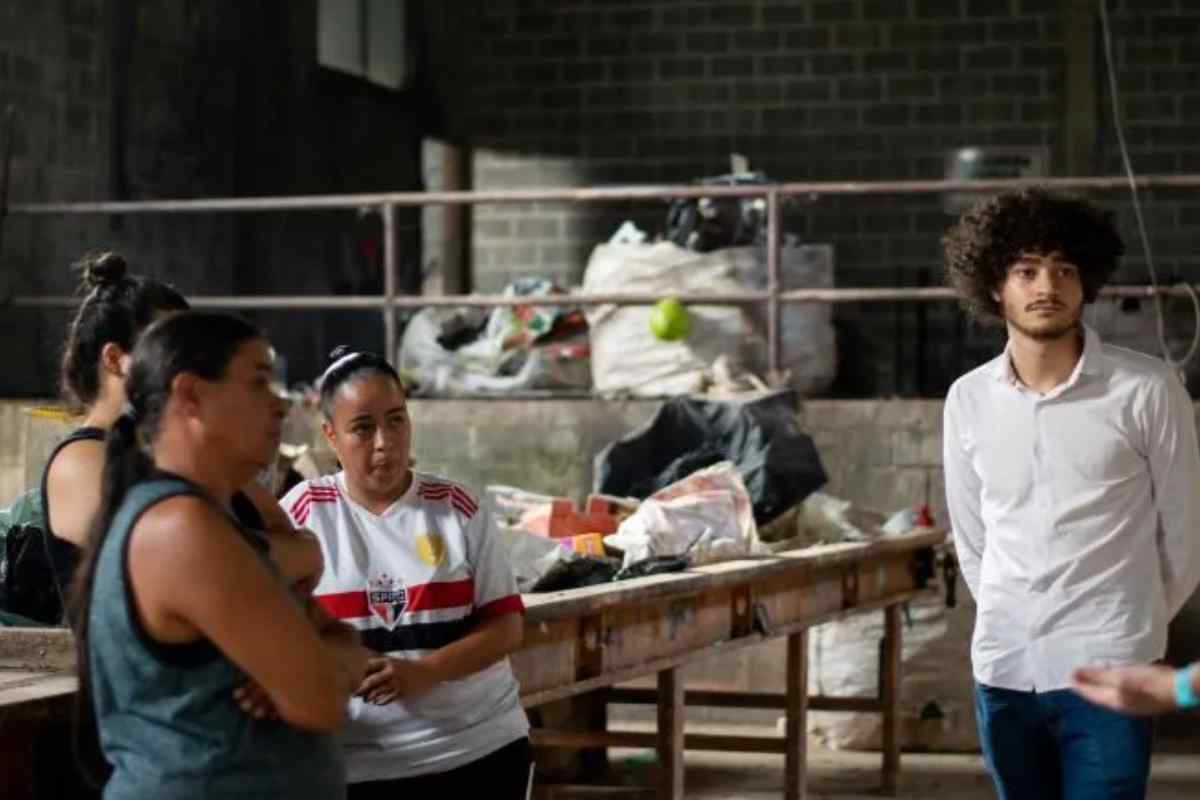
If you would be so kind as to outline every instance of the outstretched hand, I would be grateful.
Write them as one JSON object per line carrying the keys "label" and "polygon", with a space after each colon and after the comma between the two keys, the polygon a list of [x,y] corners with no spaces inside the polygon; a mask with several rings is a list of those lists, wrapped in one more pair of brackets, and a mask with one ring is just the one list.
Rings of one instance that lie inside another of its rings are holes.
{"label": "outstretched hand", "polygon": [[1174,686],[1175,669],[1162,665],[1143,665],[1111,669],[1085,668],[1077,669],[1073,675],[1073,687],[1075,691],[1089,701],[1122,713],[1137,715],[1150,715],[1168,712],[1176,709]]}

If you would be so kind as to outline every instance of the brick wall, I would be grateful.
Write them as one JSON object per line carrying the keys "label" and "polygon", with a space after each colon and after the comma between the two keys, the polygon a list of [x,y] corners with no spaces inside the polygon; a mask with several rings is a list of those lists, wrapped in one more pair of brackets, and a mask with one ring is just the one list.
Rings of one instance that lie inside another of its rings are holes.
{"label": "brick wall", "polygon": [[[478,188],[685,181],[726,171],[729,151],[739,151],[778,180],[868,180],[942,177],[944,150],[965,145],[1047,146],[1057,174],[1062,170],[1063,3],[1046,0],[739,0],[680,2],[657,0],[523,2],[493,0],[460,15],[465,90],[455,103],[457,124],[476,146],[474,181]],[[1200,8],[1187,0],[1111,1],[1136,169],[1143,171],[1197,170],[1200,96],[1193,65]],[[997,333],[968,326],[950,304],[838,306],[843,369],[834,393],[857,395],[920,394],[939,397],[953,377],[996,350]],[[788,229],[807,239],[835,243],[840,286],[911,286],[940,282],[939,237],[949,221],[937,197],[824,199],[788,209]],[[651,203],[580,207],[544,203],[478,208],[474,241],[476,286],[485,291],[531,271],[578,282],[590,248],[629,216],[652,229],[660,228],[666,207]],[[1194,193],[1149,197],[1152,232],[1167,271],[1198,273],[1188,242],[1200,224]],[[1099,119],[1098,150],[1104,173],[1117,172],[1106,116]],[[1133,258],[1130,279],[1142,277]]]}
{"label": "brick wall", "polygon": [[[316,0],[287,1],[77,0],[49,3],[0,0],[0,109],[12,103],[19,111],[10,196],[15,203],[402,190],[420,187],[418,150],[422,108],[411,90],[392,92],[316,66]],[[65,293],[74,289],[75,278],[65,267],[87,249],[114,247],[125,253],[136,270],[170,280],[186,292],[199,294],[370,293],[383,289],[379,265],[362,256],[371,226],[351,210],[260,214],[128,215],[121,218],[11,216],[4,222],[0,288],[35,293]],[[331,346],[341,343],[377,348],[383,336],[378,315],[290,312],[257,315],[299,380],[316,374]],[[0,374],[0,393],[44,396],[54,390],[56,353],[67,320],[64,314],[7,309],[0,317],[0,338],[17,343]],[[415,276],[419,250],[416,211],[398,213],[404,275]]]}
{"label": "brick wall", "polygon": [[[14,133],[10,196],[14,202],[33,197],[79,198],[104,196],[108,178],[104,141],[110,122],[108,103],[109,87],[104,50],[99,44],[105,24],[99,4],[85,1],[53,4],[6,1],[0,3],[0,110],[13,105],[20,113]],[[50,220],[10,217],[4,222],[3,285],[8,292],[17,287],[44,291],[51,282],[49,263],[62,268],[69,258],[106,237],[107,231],[97,219],[66,226]],[[46,314],[8,309],[0,317],[0,335],[6,342],[22,342],[24,346],[10,347],[0,383],[12,390],[35,375],[49,390],[51,351],[43,345],[52,326]]]}
{"label": "brick wall", "polygon": [[[724,171],[734,149],[780,180],[937,178],[945,149],[970,144],[1048,146],[1057,172],[1062,169],[1063,4],[1054,0],[500,0],[416,4],[426,51],[418,71],[432,96],[380,92],[315,68],[315,3],[76,0],[45,4],[0,0],[0,103],[20,108],[11,194],[14,201],[405,189],[421,186],[418,135],[428,130],[475,147],[470,180],[476,188],[682,181]],[[86,248],[110,244],[129,252],[138,268],[170,278],[189,291],[283,292],[371,291],[380,279],[356,261],[354,213],[126,217],[116,226],[97,218],[9,218],[4,226],[3,276],[23,291],[60,291],[71,286],[64,264]],[[1188,0],[1110,0],[1133,164],[1140,172],[1200,170],[1200,88],[1195,73],[1200,7]],[[842,366],[834,395],[940,395],[951,378],[996,349],[997,333],[973,328],[949,304],[838,306]],[[939,282],[938,236],[949,221],[937,198],[818,199],[786,209],[788,229],[806,239],[835,244],[840,286],[914,285]],[[627,217],[659,229],[666,205],[621,203],[588,207],[548,204],[479,207],[474,222],[475,286],[490,291],[529,271],[578,281],[589,250]],[[0,336],[19,342],[0,376],[0,391],[40,394],[50,390],[63,315],[9,310],[0,318]],[[260,314],[299,376],[311,375],[328,347],[345,340],[374,345],[380,333],[376,316]],[[1200,263],[1190,250],[1200,219],[1195,193],[1157,192],[1147,196],[1147,219],[1163,277],[1196,276]],[[1097,172],[1114,173],[1119,165],[1098,68]],[[420,255],[417,213],[401,217],[404,275],[415,275]],[[1146,277],[1127,207],[1120,218],[1132,246],[1123,281]],[[1145,305],[1111,326],[1142,340],[1150,328]],[[1188,338],[1191,320],[1180,302],[1170,327],[1174,339]]]}
{"label": "brick wall", "polygon": [[[1122,117],[1129,154],[1136,173],[1199,173],[1200,165],[1200,5],[1188,0],[1110,1],[1115,60]],[[1184,279],[1194,282],[1200,277],[1200,257],[1195,246],[1200,228],[1200,196],[1196,192],[1163,191],[1143,192],[1143,210],[1159,281],[1174,283]],[[1147,283],[1149,277],[1132,207],[1125,192],[1111,197],[1110,204],[1117,209],[1128,252],[1115,280],[1126,283]],[[1099,150],[1104,174],[1124,174],[1108,98],[1106,82],[1097,85],[1102,94]],[[1193,322],[1187,302],[1174,301],[1166,308],[1172,323],[1167,332],[1173,353],[1181,356],[1190,341]],[[1134,320],[1151,317],[1149,304],[1128,304],[1125,326]],[[1189,386],[1194,396],[1200,387],[1194,363],[1189,373]],[[1144,338],[1153,339],[1149,321],[1140,326]]]}

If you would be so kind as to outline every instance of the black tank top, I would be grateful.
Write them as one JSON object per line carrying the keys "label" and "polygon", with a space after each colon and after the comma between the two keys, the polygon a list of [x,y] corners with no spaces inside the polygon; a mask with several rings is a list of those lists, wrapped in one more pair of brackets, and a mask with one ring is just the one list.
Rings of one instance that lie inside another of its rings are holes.
{"label": "black tank top", "polygon": [[[55,446],[47,460],[41,479],[41,500],[44,522],[44,547],[60,597],[65,603],[65,596],[83,552],[71,541],[61,538],[53,532],[50,519],[47,485],[48,473],[55,458],[68,445],[84,440],[103,441],[108,433],[100,427],[80,427],[72,432]],[[257,508],[244,493],[238,491],[231,498],[231,511],[238,522],[249,531],[260,534],[265,531],[265,523]]]}
{"label": "black tank top", "polygon": [[47,460],[42,474],[40,492],[44,523],[44,544],[46,553],[60,597],[64,597],[80,558],[81,550],[72,542],[56,535],[52,530],[47,490],[48,473],[55,458],[68,445],[84,440],[103,441],[106,435],[106,430],[96,427],[80,427],[73,431],[55,446]]}

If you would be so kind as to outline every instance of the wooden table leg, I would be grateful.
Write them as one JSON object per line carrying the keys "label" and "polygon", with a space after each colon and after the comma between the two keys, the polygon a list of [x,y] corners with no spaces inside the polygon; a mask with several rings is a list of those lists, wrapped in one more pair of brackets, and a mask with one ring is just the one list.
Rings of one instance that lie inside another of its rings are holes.
{"label": "wooden table leg", "polygon": [[0,728],[0,796],[6,800],[31,800],[35,797],[34,788],[34,732],[31,727],[27,728],[16,725],[8,725]]}
{"label": "wooden table leg", "polygon": [[880,690],[883,705],[882,724],[882,789],[885,795],[893,797],[897,793],[900,761],[899,713],[902,635],[900,606],[892,605],[885,608],[885,629],[882,647]]}
{"label": "wooden table leg", "polygon": [[785,800],[803,800],[806,796],[807,725],[806,721],[808,705],[808,630],[804,630],[787,636],[787,664],[785,758]]}
{"label": "wooden table leg", "polygon": [[[583,717],[586,730],[604,733],[608,731],[608,708],[601,692],[591,692],[577,697],[572,701]],[[581,771],[580,777],[587,781],[597,780],[608,774],[609,766],[608,750],[604,747],[583,749],[579,754]]]}
{"label": "wooden table leg", "polygon": [[665,800],[684,800],[684,724],[685,714],[683,677],[679,668],[672,668],[658,672],[658,705],[657,710],[659,778],[659,797]]}

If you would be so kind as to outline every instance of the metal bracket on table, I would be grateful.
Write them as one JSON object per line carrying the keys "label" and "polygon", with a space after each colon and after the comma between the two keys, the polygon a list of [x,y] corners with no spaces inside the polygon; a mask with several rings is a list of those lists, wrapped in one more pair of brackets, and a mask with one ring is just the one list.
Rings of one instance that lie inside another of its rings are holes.
{"label": "metal bracket on table", "polygon": [[953,608],[957,606],[957,583],[958,567],[953,552],[948,551],[938,554],[933,547],[914,552],[911,568],[916,586],[922,589],[926,588],[934,580],[940,565],[944,584],[946,607]]}
{"label": "metal bracket on table", "polygon": [[858,575],[859,565],[856,563],[851,563],[842,571],[842,605],[843,609],[852,608],[858,604],[859,596],[859,586]]}

